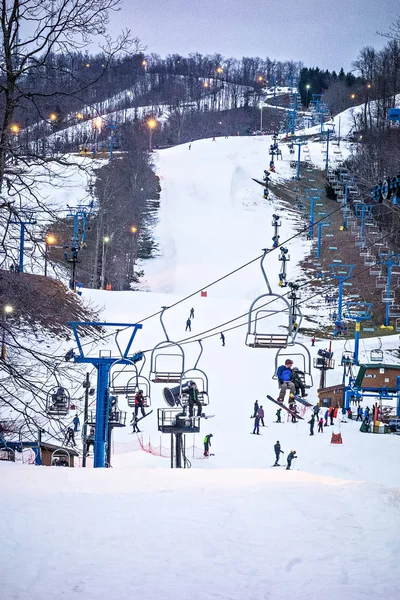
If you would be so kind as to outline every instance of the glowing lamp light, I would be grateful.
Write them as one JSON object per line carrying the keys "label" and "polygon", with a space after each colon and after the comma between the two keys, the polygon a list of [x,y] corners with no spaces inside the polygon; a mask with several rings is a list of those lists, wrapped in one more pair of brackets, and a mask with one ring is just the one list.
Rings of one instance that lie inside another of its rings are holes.
{"label": "glowing lamp light", "polygon": [[204,84],[203,84],[205,88],[208,88],[209,87],[209,83],[208,82],[204,82]]}
{"label": "glowing lamp light", "polygon": [[103,119],[101,117],[97,117],[95,120],[94,124],[97,129],[101,129],[101,128],[103,124]]}
{"label": "glowing lamp light", "polygon": [[372,87],[370,83],[368,83],[367,86],[368,89],[372,89],[370,88]]}
{"label": "glowing lamp light", "polygon": [[12,306],[8,304],[7,303],[4,307],[4,313],[6,314],[10,314],[12,313],[14,309],[13,306]]}
{"label": "glowing lamp light", "polygon": [[263,77],[261,76],[262,75],[258,76],[258,81],[261,82],[263,81]]}
{"label": "glowing lamp light", "polygon": [[51,234],[46,237],[46,241],[48,245],[52,245],[52,244],[56,243],[56,238],[52,235]]}
{"label": "glowing lamp light", "polygon": [[157,121],[154,119],[149,119],[147,122],[147,124],[150,129],[154,129],[157,125]]}
{"label": "glowing lamp light", "polygon": [[90,67],[90,63],[86,63],[85,67],[86,65],[86,68],[89,68]]}
{"label": "glowing lamp light", "polygon": [[222,67],[219,66],[216,70],[218,74],[221,74],[223,71]]}
{"label": "glowing lamp light", "polygon": [[147,66],[147,61],[144,59],[141,64],[143,65],[141,66]]}
{"label": "glowing lamp light", "polygon": [[104,238],[103,236],[103,241],[104,243],[108,243],[110,240],[111,239],[107,236],[105,236]]}
{"label": "glowing lamp light", "polygon": [[353,93],[354,94],[351,94],[350,98],[354,100],[356,97],[357,96]]}
{"label": "glowing lamp light", "polygon": [[305,87],[308,91],[311,87],[311,85],[310,84],[306,84]]}
{"label": "glowing lamp light", "polygon": [[83,114],[79,112],[78,112],[76,116],[79,120],[83,118]]}
{"label": "glowing lamp light", "polygon": [[20,129],[18,125],[16,124],[12,124],[10,127],[11,132],[15,134],[19,133]]}
{"label": "glowing lamp light", "polygon": [[135,226],[131,226],[131,231],[132,233],[136,233],[137,231],[137,227]]}
{"label": "glowing lamp light", "polygon": [[58,120],[56,119],[58,118],[56,113],[51,113],[50,116],[50,120],[54,122],[54,121]]}

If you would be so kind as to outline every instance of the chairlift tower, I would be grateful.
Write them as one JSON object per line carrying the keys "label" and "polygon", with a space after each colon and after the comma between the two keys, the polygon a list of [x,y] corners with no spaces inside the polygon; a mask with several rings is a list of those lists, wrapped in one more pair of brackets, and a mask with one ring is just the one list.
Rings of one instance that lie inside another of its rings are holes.
{"label": "chairlift tower", "polygon": [[318,229],[318,233],[317,252],[317,258],[321,258],[322,235],[322,228],[325,227],[329,227],[331,223],[325,222],[321,222],[317,224]]}
{"label": "chairlift tower", "polygon": [[325,130],[321,130],[321,134],[322,136],[326,136],[326,145],[327,143],[326,150],[325,169],[326,173],[328,173],[329,165],[329,147],[331,136],[334,131],[335,124],[331,124],[331,125],[332,126]]}
{"label": "chairlift tower", "polygon": [[275,214],[273,214],[273,219],[272,223],[273,231],[273,235],[272,239],[273,243],[272,249],[277,248],[279,245],[279,238],[280,238],[279,234],[279,230],[281,226],[280,216]]}
{"label": "chairlift tower", "polygon": [[281,246],[280,249],[280,253],[277,260],[281,261],[281,269],[279,275],[279,286],[282,287],[286,287],[287,285],[287,269],[286,265],[290,260],[290,256],[288,253],[288,249],[285,247]]}
{"label": "chairlift tower", "polygon": [[308,239],[312,239],[314,234],[315,216],[315,204],[319,201],[321,197],[322,191],[316,188],[306,188],[305,192],[310,201],[310,211],[309,222]]}
{"label": "chairlift tower", "polygon": [[372,216],[372,210],[373,206],[369,204],[361,203],[354,203],[354,210],[355,216],[361,220],[360,228],[359,241],[356,245],[363,247],[365,244],[365,224],[366,218]]}
{"label": "chairlift tower", "polygon": [[19,272],[22,273],[24,269],[24,257],[25,235],[26,229],[28,225],[34,225],[37,223],[33,216],[33,212],[25,212],[20,215],[22,216],[15,216],[12,222],[20,227],[19,246]]}
{"label": "chairlift tower", "polygon": [[381,251],[379,255],[381,265],[387,266],[387,280],[385,289],[382,293],[383,295],[382,299],[385,304],[385,326],[388,327],[390,322],[390,316],[397,316],[397,314],[393,309],[391,312],[391,308],[394,302],[394,294],[391,293],[391,283],[393,267],[398,267],[400,264],[400,254],[395,254],[391,252],[389,256],[385,253]]}
{"label": "chairlift tower", "polygon": [[343,317],[343,288],[344,284],[352,275],[355,265],[337,264],[331,264],[330,267],[332,271],[332,277],[338,281],[338,305],[336,317],[335,322],[335,330],[334,335],[336,336],[342,333]]}
{"label": "chairlift tower", "polygon": [[292,143],[298,147],[297,167],[296,172],[296,179],[300,181],[300,177],[301,157],[301,147],[308,144],[307,143],[306,141],[293,141]]}
{"label": "chairlift tower", "polygon": [[[142,324],[98,322],[70,322],[78,349],[78,354],[73,354],[74,362],[81,364],[90,364],[97,369],[96,409],[95,418],[94,459],[94,468],[104,468],[106,465],[106,454],[109,437],[109,420],[111,405],[111,400],[109,388],[109,377],[111,368],[116,364],[131,365],[143,358],[142,352],[130,354],[131,347],[137,331],[142,328]],[[100,350],[99,356],[90,356],[86,355],[80,338],[79,327],[95,327],[132,328],[131,333],[127,344],[123,352],[117,343],[120,354],[120,356],[112,356],[110,351],[107,356],[104,351]]]}
{"label": "chairlift tower", "polygon": [[358,302],[346,302],[344,311],[343,315],[345,319],[351,320],[355,322],[354,352],[353,364],[358,365],[359,363],[359,344],[361,327],[360,323],[363,321],[372,319],[372,303]]}

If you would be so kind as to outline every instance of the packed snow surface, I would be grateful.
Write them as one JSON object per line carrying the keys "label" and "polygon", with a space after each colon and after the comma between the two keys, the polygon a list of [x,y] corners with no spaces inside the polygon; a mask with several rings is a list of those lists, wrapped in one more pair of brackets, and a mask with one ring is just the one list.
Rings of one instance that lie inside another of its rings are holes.
{"label": "packed snow surface", "polygon": [[[261,248],[271,247],[273,212],[281,214],[281,242],[297,233],[299,217],[277,197],[262,200],[262,188],[250,178],[261,178],[268,161],[268,137],[205,140],[159,152],[156,161],[162,187],[160,218],[156,231],[160,255],[145,265],[149,292],[112,292],[84,290],[84,298],[101,307],[103,320],[136,323],[167,305],[164,320],[171,340],[182,342],[201,337],[205,349],[198,366],[208,374],[210,403],[205,412],[214,418],[202,421],[202,434],[186,436],[191,469],[170,471],[170,460],[135,449],[139,444],[129,428],[115,430],[113,469],[60,469],[1,463],[3,554],[2,597],[8,600],[50,600],[64,598],[171,600],[190,598],[194,600],[305,600],[330,599],[357,600],[398,598],[400,471],[398,458],[399,436],[361,434],[358,423],[337,421],[322,432],[309,436],[309,411],[303,411],[304,421],[274,423],[277,406],[266,399],[267,392],[276,398],[275,351],[245,347],[246,314],[254,297],[267,292],[257,261],[199,295],[206,285],[261,254]],[[142,442],[169,449],[170,439],[157,433],[157,409],[163,407],[162,384],[152,385],[152,415],[140,422]],[[148,351],[165,338],[157,316],[144,321],[132,349]],[[311,246],[300,236],[287,243],[292,258],[288,266],[289,279],[301,276],[299,263]],[[291,449],[299,455],[291,471],[273,467],[275,441],[281,441],[283,466]],[[261,435],[251,435],[254,421],[250,419],[256,398],[265,408],[265,427],[260,428]],[[278,251],[267,256],[266,269],[273,291],[278,293]],[[289,155],[286,147],[273,179],[278,183],[290,179]],[[200,349],[198,342],[184,344],[186,368],[193,368]],[[325,320],[327,309],[321,300],[317,309],[304,308],[305,319]],[[329,343],[319,338],[313,348],[309,338],[298,336],[314,356]],[[213,433],[211,450],[215,455],[206,459],[201,454],[203,436]],[[374,339],[361,344],[362,360],[368,360],[368,352],[378,344]],[[313,370],[314,386],[309,392],[309,400],[315,404],[319,372]],[[266,328],[284,325],[281,314],[265,320]],[[328,373],[328,385],[341,381],[341,368]],[[191,333],[184,330],[191,306],[196,310]],[[290,352],[301,369],[303,359],[288,348],[278,360],[279,365]],[[330,445],[331,432],[342,432],[343,445]],[[338,364],[344,344],[338,340],[332,345]],[[397,340],[385,338],[384,350],[396,348]],[[197,294],[172,308],[173,304],[197,289]],[[98,347],[89,343],[84,349],[97,354]],[[218,334],[224,330],[227,344],[223,347]],[[104,341],[103,348],[112,347],[112,336]],[[119,336],[121,346],[127,339],[127,331]],[[127,409],[123,397],[119,407]]]}

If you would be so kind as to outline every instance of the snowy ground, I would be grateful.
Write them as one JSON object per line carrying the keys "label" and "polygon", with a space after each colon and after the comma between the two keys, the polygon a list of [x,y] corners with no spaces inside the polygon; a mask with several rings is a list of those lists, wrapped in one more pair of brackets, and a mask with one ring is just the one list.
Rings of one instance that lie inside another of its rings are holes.
{"label": "snowy ground", "polygon": [[[211,420],[202,421],[202,433],[187,443],[201,449],[204,434],[213,433],[212,457],[205,459],[194,452],[191,470],[171,471],[169,459],[133,450],[138,441],[127,429],[116,430],[112,470],[38,468],[0,463],[2,486],[6,568],[2,578],[2,596],[8,600],[46,600],[83,598],[128,600],[139,595],[143,600],[163,599],[292,600],[334,599],[357,600],[398,597],[397,580],[400,470],[397,456],[400,437],[361,434],[357,423],[337,423],[310,438],[307,421],[274,423],[276,406],[265,399],[266,392],[276,397],[275,352],[245,347],[245,326],[230,331],[224,323],[247,312],[251,301],[266,289],[256,263],[207,290],[206,299],[198,294],[166,312],[165,321],[171,340],[190,341],[184,325],[192,306],[196,309],[191,334],[203,338],[204,352],[199,365],[209,376]],[[156,231],[161,255],[146,266],[147,284],[152,293],[84,290],[84,297],[102,307],[104,320],[134,323],[189,294],[260,254],[262,248],[271,246],[271,215],[278,210],[282,218],[281,241],[292,235],[298,218],[278,199],[262,200],[262,188],[250,179],[260,177],[268,162],[269,138],[208,139],[160,152],[157,159],[162,188],[160,221]],[[133,350],[149,350],[164,337],[157,317],[144,321]],[[142,422],[144,440],[159,445],[155,410],[163,405],[161,384],[152,386],[152,414]],[[290,241],[289,280],[300,275],[299,263],[310,246],[303,238]],[[292,472],[273,467],[273,444],[279,439],[285,454],[294,449],[299,456]],[[260,436],[250,435],[253,422],[250,417],[255,399],[265,406],[266,420]],[[279,262],[275,251],[265,261],[273,289],[277,291]],[[276,180],[290,178],[288,149],[284,148],[284,159],[277,164]],[[185,344],[186,369],[194,366],[198,351],[198,342]],[[319,339],[314,349],[307,338],[299,338],[314,355],[328,343]],[[330,445],[330,433],[342,431],[343,446]],[[361,348],[363,360],[378,342],[369,339]],[[328,373],[328,385],[342,380],[341,369]],[[332,346],[339,363],[343,345],[339,340]],[[308,395],[315,403],[318,372],[314,372],[314,387]],[[385,349],[397,347],[398,339],[385,338]],[[226,347],[220,346],[219,331],[226,331]],[[324,317],[327,309],[322,302],[317,317]],[[216,326],[214,338],[205,332]],[[231,324],[244,324],[245,316]],[[168,435],[160,442],[168,448]],[[111,338],[103,345],[111,348]],[[99,348],[88,345],[93,353]]]}

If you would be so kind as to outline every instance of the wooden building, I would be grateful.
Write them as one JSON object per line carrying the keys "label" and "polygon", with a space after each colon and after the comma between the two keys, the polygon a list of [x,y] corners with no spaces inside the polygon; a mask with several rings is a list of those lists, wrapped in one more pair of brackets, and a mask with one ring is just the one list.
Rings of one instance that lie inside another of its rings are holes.
{"label": "wooden building", "polygon": [[322,389],[318,389],[317,392],[319,401],[319,405],[322,407],[328,408],[332,406],[341,408],[343,406],[345,386],[342,384],[338,384],[336,385],[327,387]]}

